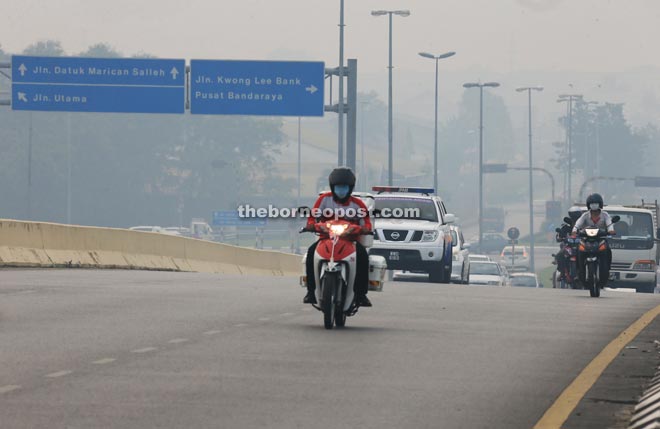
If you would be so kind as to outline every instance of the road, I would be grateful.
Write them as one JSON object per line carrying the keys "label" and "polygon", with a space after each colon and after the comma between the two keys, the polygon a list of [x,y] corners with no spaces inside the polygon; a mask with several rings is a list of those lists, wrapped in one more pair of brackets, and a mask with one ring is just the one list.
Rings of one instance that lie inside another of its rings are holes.
{"label": "road", "polygon": [[[660,305],[660,296],[609,292],[599,299],[588,298],[585,291],[428,284],[422,281],[386,283],[384,293],[371,293],[374,306],[349,319],[345,330],[323,330],[320,312],[301,304],[303,292],[294,278],[246,277],[182,273],[76,270],[5,270],[0,272],[0,423],[1,428],[118,428],[135,427],[310,428],[532,428],[564,389],[605,346],[645,312]],[[616,390],[597,385],[601,397],[620,392],[627,379],[637,396],[657,365],[656,352],[643,354],[640,346],[636,368],[613,364],[619,372],[610,376],[619,385]],[[567,427],[604,427],[600,421],[586,420],[593,408],[588,395],[579,408],[582,418],[572,417]],[[654,323],[644,332],[647,338],[658,338],[658,325]]]}

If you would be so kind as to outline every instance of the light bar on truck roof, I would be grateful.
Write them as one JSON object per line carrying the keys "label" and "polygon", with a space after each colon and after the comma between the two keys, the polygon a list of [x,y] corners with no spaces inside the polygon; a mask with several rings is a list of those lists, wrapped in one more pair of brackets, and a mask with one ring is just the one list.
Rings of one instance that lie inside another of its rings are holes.
{"label": "light bar on truck roof", "polygon": [[422,194],[429,195],[434,193],[434,188],[418,187],[411,187],[389,186],[373,186],[372,190],[379,193],[386,192],[414,193],[418,193]]}

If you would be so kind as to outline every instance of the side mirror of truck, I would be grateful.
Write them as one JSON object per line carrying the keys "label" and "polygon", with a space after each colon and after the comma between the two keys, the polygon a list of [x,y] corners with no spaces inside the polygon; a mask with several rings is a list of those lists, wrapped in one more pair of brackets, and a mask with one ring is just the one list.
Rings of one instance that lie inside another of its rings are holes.
{"label": "side mirror of truck", "polygon": [[659,240],[660,238],[660,227],[658,227],[656,231],[656,236]]}

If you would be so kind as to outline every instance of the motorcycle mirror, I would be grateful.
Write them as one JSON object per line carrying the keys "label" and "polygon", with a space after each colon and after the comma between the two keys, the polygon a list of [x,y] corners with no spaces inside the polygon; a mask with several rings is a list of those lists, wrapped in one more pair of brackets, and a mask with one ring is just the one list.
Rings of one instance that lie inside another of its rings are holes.
{"label": "motorcycle mirror", "polygon": [[564,217],[563,220],[565,223],[570,224],[572,223],[572,219],[569,217]]}
{"label": "motorcycle mirror", "polygon": [[557,233],[561,233],[563,231],[559,228],[555,228],[555,230]]}
{"label": "motorcycle mirror", "polygon": [[620,221],[620,216],[616,215],[612,217],[612,223],[616,223]]}

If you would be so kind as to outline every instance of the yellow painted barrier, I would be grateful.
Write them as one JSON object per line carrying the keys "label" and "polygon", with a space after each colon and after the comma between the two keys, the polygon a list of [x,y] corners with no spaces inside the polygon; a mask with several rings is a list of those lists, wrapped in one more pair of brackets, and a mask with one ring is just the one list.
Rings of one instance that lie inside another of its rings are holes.
{"label": "yellow painted barrier", "polygon": [[0,219],[0,267],[68,267],[139,269],[204,272],[237,274],[297,275],[300,269],[300,256],[278,252],[252,249],[188,238],[156,233],[133,231],[122,229],[76,226],[51,223]]}

